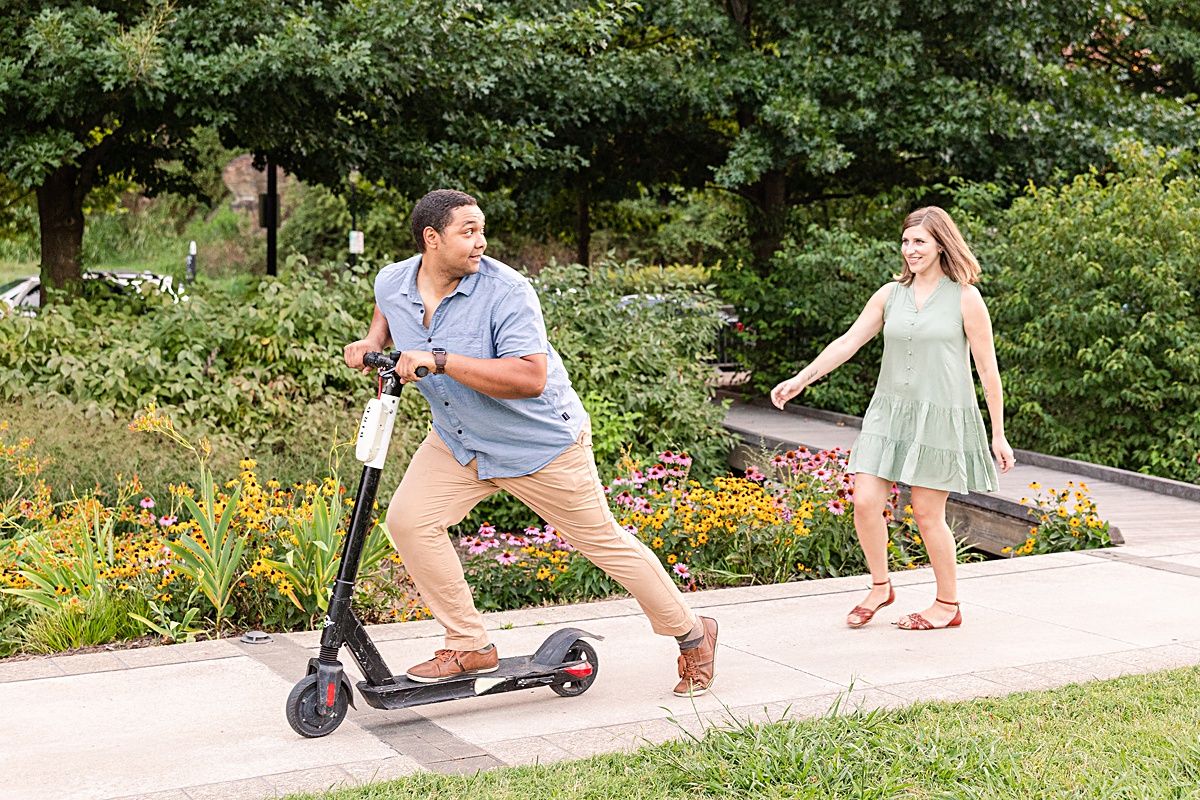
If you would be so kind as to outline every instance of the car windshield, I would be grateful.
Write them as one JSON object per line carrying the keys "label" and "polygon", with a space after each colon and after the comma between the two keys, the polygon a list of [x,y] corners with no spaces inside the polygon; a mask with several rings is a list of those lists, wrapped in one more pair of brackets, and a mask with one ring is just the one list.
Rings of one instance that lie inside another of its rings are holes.
{"label": "car windshield", "polygon": [[0,286],[0,295],[24,283],[29,278],[21,278],[9,282]]}

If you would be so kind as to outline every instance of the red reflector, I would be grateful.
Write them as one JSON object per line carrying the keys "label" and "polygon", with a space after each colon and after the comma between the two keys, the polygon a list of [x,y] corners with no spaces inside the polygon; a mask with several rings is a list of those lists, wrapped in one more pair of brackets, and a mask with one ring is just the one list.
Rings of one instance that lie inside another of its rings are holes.
{"label": "red reflector", "polygon": [[335,702],[337,688],[336,684],[331,682],[327,687],[327,692],[326,705],[330,707],[334,706]]}
{"label": "red reflector", "polygon": [[593,674],[593,668],[591,664],[585,661],[577,665],[564,669],[565,672],[573,676],[581,678],[587,677]]}

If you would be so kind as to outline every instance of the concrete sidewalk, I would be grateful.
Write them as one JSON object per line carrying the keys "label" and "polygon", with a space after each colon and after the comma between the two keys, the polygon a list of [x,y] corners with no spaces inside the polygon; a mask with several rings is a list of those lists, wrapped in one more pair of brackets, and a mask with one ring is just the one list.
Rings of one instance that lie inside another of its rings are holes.
{"label": "concrete sidewalk", "polygon": [[[284,700],[318,646],[315,632],[276,636],[271,644],[252,646],[230,640],[0,664],[0,707],[7,709],[0,748],[0,799],[129,798],[164,800],[251,800],[388,779],[424,769],[467,772],[507,764],[542,763],[634,747],[680,735],[670,716],[692,731],[731,712],[740,718],[820,715],[853,686],[849,703],[868,708],[996,695],[1200,663],[1200,541],[1175,541],[1084,553],[1058,554],[965,565],[960,568],[964,626],[950,631],[904,632],[889,624],[904,613],[924,608],[933,596],[932,572],[920,569],[894,576],[898,600],[862,630],[847,629],[843,617],[864,593],[864,577],[709,591],[690,595],[693,604],[721,622],[718,678],[711,693],[695,702],[673,697],[675,643],[654,635],[631,599],[488,615],[488,622],[503,656],[531,652],[555,627],[570,624],[607,637],[596,645],[601,663],[597,683],[581,698],[562,698],[542,689],[385,713],[360,705],[333,735],[310,741],[294,735],[284,719]],[[371,634],[395,672],[426,658],[440,645],[440,628],[426,622],[373,627]]]}

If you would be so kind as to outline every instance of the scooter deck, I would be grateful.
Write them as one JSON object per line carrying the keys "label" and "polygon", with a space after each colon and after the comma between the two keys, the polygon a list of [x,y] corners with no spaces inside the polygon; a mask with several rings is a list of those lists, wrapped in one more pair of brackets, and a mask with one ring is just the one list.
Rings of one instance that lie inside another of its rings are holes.
{"label": "scooter deck", "polygon": [[561,671],[571,663],[544,664],[535,662],[533,654],[499,659],[498,669],[492,672],[466,675],[435,683],[416,682],[405,676],[395,676],[389,684],[371,685],[364,681],[358,683],[357,688],[368,704],[375,708],[394,709],[467,698],[564,683],[577,679]]}

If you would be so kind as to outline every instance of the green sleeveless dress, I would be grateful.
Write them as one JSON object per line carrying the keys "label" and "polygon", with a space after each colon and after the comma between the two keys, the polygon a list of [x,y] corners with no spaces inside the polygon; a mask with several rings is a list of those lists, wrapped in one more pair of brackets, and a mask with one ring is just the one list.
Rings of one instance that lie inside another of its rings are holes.
{"label": "green sleeveless dress", "polygon": [[997,491],[998,480],[976,396],[961,308],[962,286],[944,275],[918,312],[913,287],[894,284],[884,308],[884,350],[878,383],[849,459],[847,472],[861,472],[914,486],[963,493],[970,491]]}

